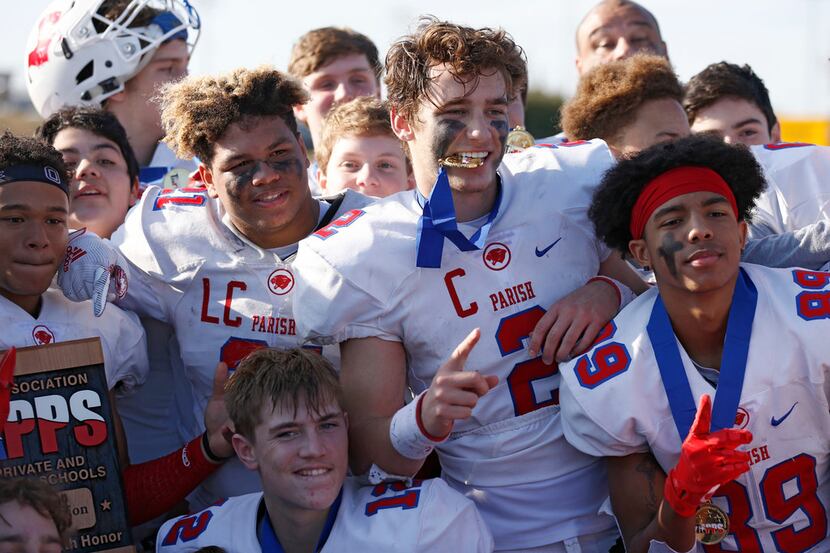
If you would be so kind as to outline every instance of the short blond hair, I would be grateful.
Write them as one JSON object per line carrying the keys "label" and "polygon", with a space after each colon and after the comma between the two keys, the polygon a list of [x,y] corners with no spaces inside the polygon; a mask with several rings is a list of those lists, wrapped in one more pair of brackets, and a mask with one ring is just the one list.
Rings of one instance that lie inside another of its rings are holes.
{"label": "short blond hair", "polygon": [[309,96],[300,83],[293,78],[267,65],[254,69],[237,69],[229,73],[217,76],[190,77],[163,87],[159,97],[162,110],[162,122],[166,135],[164,140],[180,158],[196,157],[208,164],[212,161],[214,144],[225,132],[229,126],[252,117],[280,116],[296,135],[297,126],[292,107],[306,102]]}
{"label": "short blond hair", "polygon": [[[363,137],[386,136],[400,142],[402,151],[406,157],[404,143],[399,141],[391,127],[388,107],[386,103],[372,97],[358,97],[348,102],[335,106],[327,115],[323,128],[320,143],[315,150],[315,156],[319,169],[326,175],[326,168],[335,145],[340,138],[347,137]],[[409,168],[409,162],[407,157],[407,168]]]}
{"label": "short blond hair", "polygon": [[243,359],[228,382],[225,393],[226,406],[236,432],[253,441],[255,427],[262,422],[260,416],[263,406],[270,405],[272,409],[280,408],[297,410],[302,399],[311,411],[318,415],[328,402],[335,401],[342,407],[342,391],[337,374],[329,361],[313,350],[298,348],[283,350],[264,348],[253,352]]}

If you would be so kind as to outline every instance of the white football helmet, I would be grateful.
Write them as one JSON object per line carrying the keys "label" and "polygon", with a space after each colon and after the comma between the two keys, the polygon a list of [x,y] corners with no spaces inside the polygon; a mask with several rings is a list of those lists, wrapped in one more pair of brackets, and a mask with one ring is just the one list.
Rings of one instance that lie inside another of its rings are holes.
{"label": "white football helmet", "polygon": [[[26,84],[30,99],[41,116],[47,117],[64,106],[85,105],[101,105],[104,100],[124,89],[124,83],[140,71],[150,60],[155,50],[166,41],[179,38],[186,40],[190,53],[197,42],[200,31],[200,18],[188,0],[131,0],[121,14],[112,20],[97,13],[105,0],[54,0],[44,12],[30,34],[26,51]],[[146,27],[129,27],[145,7],[161,11]]]}

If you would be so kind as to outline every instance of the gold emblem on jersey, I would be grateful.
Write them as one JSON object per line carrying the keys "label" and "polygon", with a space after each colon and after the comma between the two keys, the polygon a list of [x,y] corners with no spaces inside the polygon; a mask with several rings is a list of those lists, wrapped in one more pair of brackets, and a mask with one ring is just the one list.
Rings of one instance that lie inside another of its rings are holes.
{"label": "gold emblem on jersey", "polygon": [[706,545],[716,544],[722,541],[729,533],[729,521],[728,517],[724,511],[710,502],[700,505],[696,513],[695,520],[695,533],[697,541]]}

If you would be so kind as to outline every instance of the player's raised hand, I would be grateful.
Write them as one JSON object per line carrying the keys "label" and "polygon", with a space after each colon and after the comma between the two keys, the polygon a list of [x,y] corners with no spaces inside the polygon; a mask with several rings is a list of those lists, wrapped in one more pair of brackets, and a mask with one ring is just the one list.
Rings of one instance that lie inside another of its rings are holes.
{"label": "player's raised hand", "polygon": [[422,401],[421,420],[425,430],[433,437],[442,438],[451,433],[454,421],[469,418],[479,399],[497,385],[498,377],[494,375],[485,376],[475,371],[465,371],[465,364],[470,353],[480,338],[480,331],[477,327],[458,345],[449,358],[437,371]]}
{"label": "player's raised hand", "polygon": [[577,289],[555,303],[540,319],[531,334],[528,351],[531,356],[537,356],[541,349],[543,362],[548,365],[558,362],[567,361],[588,349],[601,329],[615,316],[620,304],[620,296],[608,282],[593,281]]}
{"label": "player's raised hand", "polygon": [[75,302],[92,300],[95,317],[102,315],[107,302],[124,296],[127,290],[128,276],[128,265],[110,244],[93,233],[83,228],[70,234],[65,255],[57,274],[57,282],[66,297]]}
{"label": "player's raised hand", "polygon": [[231,437],[233,433],[232,426],[226,407],[224,399],[225,388],[228,378],[228,366],[220,361],[215,370],[212,394],[205,408],[204,419],[206,431],[211,452],[217,457],[226,458],[234,455],[234,450],[231,444]]}
{"label": "player's raised hand", "polygon": [[704,394],[700,399],[696,417],[687,437],[683,442],[678,463],[667,475],[664,491],[664,498],[677,513],[685,517],[693,516],[702,500],[714,489],[733,480],[748,470],[750,457],[748,452],[738,451],[737,447],[751,442],[753,436],[748,430],[732,429],[722,429],[711,433],[711,416],[712,404],[710,396]]}

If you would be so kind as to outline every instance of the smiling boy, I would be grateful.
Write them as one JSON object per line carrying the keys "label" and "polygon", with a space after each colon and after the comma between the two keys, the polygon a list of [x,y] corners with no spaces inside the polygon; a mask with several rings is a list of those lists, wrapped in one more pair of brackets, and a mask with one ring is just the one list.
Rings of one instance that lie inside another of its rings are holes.
{"label": "smiling boy", "polygon": [[[325,201],[312,198],[307,181],[308,160],[294,120],[293,107],[308,97],[297,81],[271,68],[241,69],[220,76],[188,78],[164,90],[163,113],[168,142],[182,155],[197,156],[202,162],[199,171],[206,188],[170,190],[149,189],[108,243],[88,234],[72,245],[87,252],[60,275],[59,284],[71,299],[96,298],[99,313],[105,305],[106,286],[96,287],[96,275],[108,279],[114,264],[131,273],[126,293],[116,304],[172,325],[175,330],[186,375],[192,386],[193,413],[181,413],[178,431],[184,440],[202,431],[201,415],[211,394],[215,364],[222,360],[232,369],[251,350],[267,346],[293,347],[299,344],[292,307],[296,278],[292,264],[298,241],[343,213],[369,202],[364,196],[349,191]],[[210,479],[193,503],[200,508],[222,497],[258,490],[259,481],[233,460]]]}
{"label": "smiling boy", "polygon": [[389,120],[389,112],[385,104],[374,98],[360,97],[332,109],[326,119],[321,140],[315,153],[318,164],[317,179],[324,194],[335,194],[346,188],[374,197],[383,197],[412,188],[411,166],[402,143],[393,132]]}
{"label": "smiling boy", "polygon": [[227,550],[254,553],[258,551],[318,552],[362,551],[368,553],[388,551],[482,553],[492,552],[492,538],[473,503],[447,487],[441,480],[384,483],[374,486],[361,486],[356,478],[347,476],[348,418],[342,407],[342,394],[336,373],[330,363],[316,353],[304,349],[283,350],[258,350],[242,361],[228,386],[227,406],[235,426],[234,447],[245,466],[260,476],[263,492],[229,499],[200,513],[168,522],[161,528],[157,542],[157,553],[181,553],[196,550],[205,545],[217,545]]}
{"label": "smiling boy", "polygon": [[607,457],[611,501],[629,552],[827,550],[830,496],[830,367],[828,363],[828,274],[798,269],[772,269],[740,262],[750,212],[765,183],[759,167],[747,149],[730,146],[713,137],[692,137],[654,146],[608,171],[594,198],[590,213],[600,236],[613,248],[629,251],[639,263],[653,268],[658,286],[633,302],[602,332],[593,349],[562,368],[564,428],[567,439],[585,453]]}
{"label": "smiling boy", "polygon": [[[604,492],[602,467],[569,447],[559,433],[557,360],[582,349],[621,303],[616,284],[593,280],[608,256],[593,238],[584,215],[590,190],[613,159],[601,141],[560,149],[532,148],[502,163],[508,127],[507,105],[512,97],[517,46],[500,30],[476,29],[427,18],[416,32],[397,41],[387,56],[387,79],[393,131],[408,144],[417,191],[392,195],[335,223],[336,233],[316,233],[301,243],[297,261],[298,333],[318,345],[341,342],[341,372],[351,424],[351,468],[357,475],[366,472],[372,463],[393,474],[414,475],[434,447],[438,452],[446,482],[476,501],[501,550],[580,543],[584,551],[606,551],[615,538],[612,521],[596,514]],[[407,385],[418,394],[414,402],[402,405]]]}

